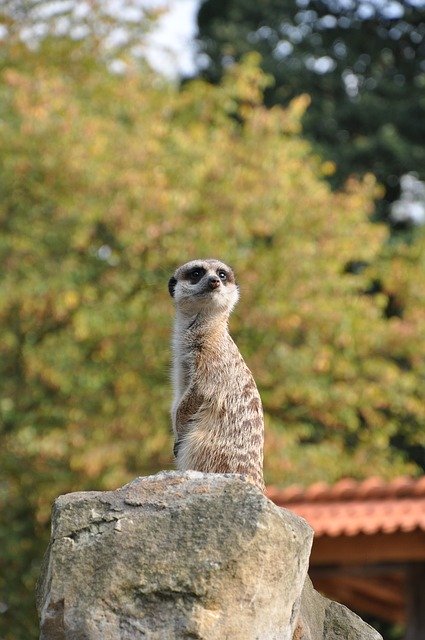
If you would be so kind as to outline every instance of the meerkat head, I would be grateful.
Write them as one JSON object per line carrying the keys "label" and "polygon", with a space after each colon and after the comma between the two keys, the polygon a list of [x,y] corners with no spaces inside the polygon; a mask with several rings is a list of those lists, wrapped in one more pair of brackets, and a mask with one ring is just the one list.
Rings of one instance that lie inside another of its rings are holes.
{"label": "meerkat head", "polygon": [[215,259],[200,259],[191,261],[179,267],[169,281],[168,287],[170,294],[173,298],[177,309],[188,315],[192,315],[204,311],[211,313],[231,312],[239,297],[239,292],[232,269],[224,263]]}

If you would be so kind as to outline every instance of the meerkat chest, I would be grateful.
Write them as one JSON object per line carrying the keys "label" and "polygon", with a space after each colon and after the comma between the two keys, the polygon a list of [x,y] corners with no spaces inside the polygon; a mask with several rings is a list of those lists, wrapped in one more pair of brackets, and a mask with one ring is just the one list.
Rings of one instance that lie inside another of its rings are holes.
{"label": "meerkat chest", "polygon": [[238,371],[241,367],[242,358],[237,349],[235,351],[232,344],[216,343],[212,345],[205,345],[197,351],[192,364],[192,374],[198,385],[201,385],[204,391],[208,395],[209,390],[212,395],[220,393],[231,386],[237,385],[238,375]]}

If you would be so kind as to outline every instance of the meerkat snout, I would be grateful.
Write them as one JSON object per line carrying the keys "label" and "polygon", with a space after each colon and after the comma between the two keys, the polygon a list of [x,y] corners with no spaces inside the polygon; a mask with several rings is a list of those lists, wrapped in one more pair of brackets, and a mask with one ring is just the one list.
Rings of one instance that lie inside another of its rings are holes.
{"label": "meerkat snout", "polygon": [[217,278],[210,278],[208,282],[209,288],[213,290],[219,288],[220,286],[220,280]]}

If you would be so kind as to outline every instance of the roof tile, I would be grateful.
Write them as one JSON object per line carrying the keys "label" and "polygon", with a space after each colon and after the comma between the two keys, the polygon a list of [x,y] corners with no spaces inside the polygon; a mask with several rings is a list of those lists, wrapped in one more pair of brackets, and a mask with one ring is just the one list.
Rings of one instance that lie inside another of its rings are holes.
{"label": "roof tile", "polygon": [[361,482],[350,479],[344,479],[331,486],[324,483],[317,483],[305,489],[293,486],[286,489],[278,489],[272,486],[268,491],[268,496],[277,504],[293,511],[306,519],[314,529],[316,536],[354,536],[361,533],[369,535],[380,532],[389,533],[400,531],[425,530],[425,476],[419,479],[403,477],[387,482],[379,478],[373,477]]}

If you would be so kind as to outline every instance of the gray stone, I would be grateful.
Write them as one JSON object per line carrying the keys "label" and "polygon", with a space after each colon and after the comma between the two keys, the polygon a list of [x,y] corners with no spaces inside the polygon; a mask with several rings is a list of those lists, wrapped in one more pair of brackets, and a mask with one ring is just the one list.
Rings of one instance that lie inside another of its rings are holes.
{"label": "gray stone", "polygon": [[344,606],[336,602],[331,601],[315,591],[308,576],[302,593],[300,611],[296,630],[294,634],[293,640],[382,640],[382,636],[359,617]]}
{"label": "gray stone", "polygon": [[[163,472],[154,476],[137,479],[117,491],[73,493],[57,498],[53,509],[51,541],[46,556],[37,596],[42,640],[180,640],[292,640],[297,621],[312,539],[312,531],[304,520],[276,506],[241,476],[214,474]],[[325,636],[329,640],[341,637],[334,634]]]}

